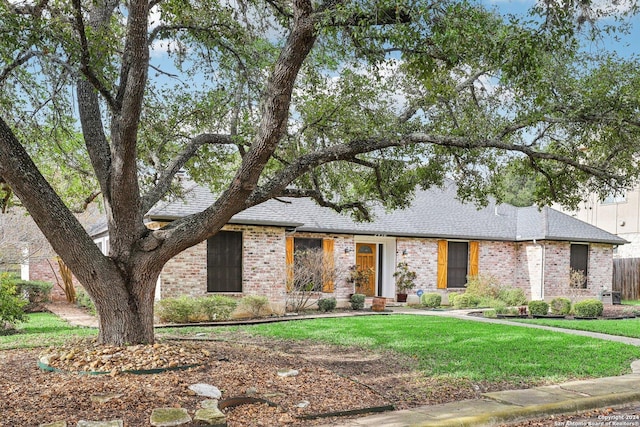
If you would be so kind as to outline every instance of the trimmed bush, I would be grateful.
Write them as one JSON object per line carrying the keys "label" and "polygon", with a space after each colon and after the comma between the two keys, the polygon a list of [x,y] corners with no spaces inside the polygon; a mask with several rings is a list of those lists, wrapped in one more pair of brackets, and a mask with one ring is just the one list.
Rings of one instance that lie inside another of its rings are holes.
{"label": "trimmed bush", "polygon": [[228,320],[233,312],[238,307],[238,300],[231,297],[219,295],[213,295],[211,296],[196,298],[196,309],[200,318],[204,318],[205,321],[221,321]]}
{"label": "trimmed bush", "polygon": [[480,301],[479,297],[477,295],[466,293],[458,295],[455,299],[454,306],[456,308],[470,308],[477,307]]}
{"label": "trimmed bush", "polygon": [[336,306],[337,306],[337,302],[335,298],[320,298],[317,303],[318,307],[321,312],[329,312],[335,310]]}
{"label": "trimmed bush", "polygon": [[436,308],[440,306],[441,304],[442,298],[440,294],[436,293],[426,293],[421,296],[421,303],[425,306],[431,308]]}
{"label": "trimmed bush", "polygon": [[530,301],[528,305],[529,308],[529,312],[533,315],[547,315],[549,312],[549,304],[544,301]]}
{"label": "trimmed bush", "polygon": [[41,304],[49,301],[50,294],[53,287],[52,283],[41,281],[31,281],[19,280],[15,282],[17,296],[22,296],[29,302],[24,308],[25,311],[30,312],[42,310]]}
{"label": "trimmed bush", "polygon": [[456,293],[449,293],[448,296],[448,302],[450,306],[454,306],[455,304],[455,299],[462,294]]}
{"label": "trimmed bush", "polygon": [[527,298],[523,290],[518,288],[505,287],[500,289],[499,293],[497,298],[502,301],[508,306],[518,306],[526,304]]}
{"label": "trimmed bush", "polygon": [[8,273],[0,274],[0,331],[4,331],[6,329],[10,329],[17,323],[26,321],[27,319],[23,309],[27,305],[27,301],[17,295],[14,277]]}
{"label": "trimmed bush", "polygon": [[262,295],[246,295],[241,299],[239,304],[240,308],[252,314],[253,317],[260,317],[268,307],[269,301],[267,297]]}
{"label": "trimmed bush", "polygon": [[552,314],[557,315],[568,315],[571,311],[571,300],[567,298],[563,297],[558,297],[551,300],[550,305],[550,310]]}
{"label": "trimmed bush", "polygon": [[208,321],[219,321],[228,320],[238,304],[237,300],[231,297],[216,295],[196,298],[190,297],[185,295],[177,298],[170,298],[159,301],[156,306],[156,312],[161,321],[169,323],[184,323]]}
{"label": "trimmed bush", "polygon": [[353,294],[350,300],[351,306],[353,310],[361,310],[364,308],[365,296],[364,294]]}
{"label": "trimmed bush", "polygon": [[471,276],[467,277],[466,290],[465,294],[471,294],[480,297],[497,298],[499,293],[500,287],[497,281],[497,279],[490,275],[478,275],[476,276]]}
{"label": "trimmed bush", "polygon": [[580,317],[598,317],[602,315],[604,307],[602,302],[598,300],[594,299],[588,299],[581,301],[574,304],[574,312],[575,316]]}

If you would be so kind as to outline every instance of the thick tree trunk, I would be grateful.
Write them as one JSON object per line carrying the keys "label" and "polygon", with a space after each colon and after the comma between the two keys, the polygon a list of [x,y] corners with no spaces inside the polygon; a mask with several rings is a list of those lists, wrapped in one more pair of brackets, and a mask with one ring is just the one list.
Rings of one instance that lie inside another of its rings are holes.
{"label": "thick tree trunk", "polygon": [[[117,284],[112,283],[107,286],[91,286],[87,289],[94,299],[99,320],[100,330],[98,340],[99,344],[119,345],[152,344],[154,340],[154,299],[156,282],[160,269],[154,267],[149,269],[139,265],[136,269],[137,274],[132,278]],[[100,295],[94,295],[96,291]]]}

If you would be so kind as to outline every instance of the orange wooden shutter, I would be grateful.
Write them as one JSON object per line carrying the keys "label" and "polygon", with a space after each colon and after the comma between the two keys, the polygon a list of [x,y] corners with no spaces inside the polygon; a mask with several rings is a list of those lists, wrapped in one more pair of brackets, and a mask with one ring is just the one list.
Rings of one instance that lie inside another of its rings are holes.
{"label": "orange wooden shutter", "polygon": [[471,241],[469,244],[469,276],[474,277],[478,275],[479,271],[479,242],[475,241]]}
{"label": "orange wooden shutter", "polygon": [[445,240],[440,240],[438,241],[437,278],[437,289],[447,289],[447,270],[448,260],[447,262],[448,254],[448,242]]}
{"label": "orange wooden shutter", "polygon": [[294,237],[286,237],[286,284],[287,292],[293,291],[294,266]]}
{"label": "orange wooden shutter", "polygon": [[322,292],[329,293],[334,292],[333,269],[334,270],[334,239],[323,239],[323,277]]}

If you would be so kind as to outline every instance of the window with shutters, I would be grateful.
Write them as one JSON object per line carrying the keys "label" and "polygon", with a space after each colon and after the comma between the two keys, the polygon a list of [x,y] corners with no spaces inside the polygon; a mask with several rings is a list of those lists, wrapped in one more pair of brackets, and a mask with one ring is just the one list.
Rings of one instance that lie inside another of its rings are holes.
{"label": "window with shutters", "polygon": [[476,276],[479,272],[479,241],[462,242],[439,240],[438,245],[437,258],[438,256],[437,287],[440,289],[455,288],[463,288],[467,281],[467,276]]}
{"label": "window with shutters", "polygon": [[313,238],[287,237],[286,246],[287,282],[287,287],[288,291],[299,290],[330,293],[334,291],[334,280],[335,272],[333,256],[334,256],[334,243],[333,239],[327,238]]}
{"label": "window with shutters", "polygon": [[207,241],[207,292],[227,292],[242,293],[242,233],[233,231],[221,231]]}
{"label": "window with shutters", "polygon": [[587,286],[588,268],[589,246],[585,244],[571,244],[570,251],[570,268],[571,270],[570,283],[572,287],[585,289]]}

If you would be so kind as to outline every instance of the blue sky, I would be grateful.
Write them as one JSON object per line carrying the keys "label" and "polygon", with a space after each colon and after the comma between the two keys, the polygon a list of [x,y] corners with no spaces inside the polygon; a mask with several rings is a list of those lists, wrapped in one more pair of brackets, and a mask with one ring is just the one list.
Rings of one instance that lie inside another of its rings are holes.
{"label": "blue sky", "polygon": [[[585,43],[585,49],[592,50],[597,50],[604,48],[617,52],[620,56],[627,57],[640,54],[640,16],[636,15],[625,20],[631,24],[631,30],[630,34],[617,34],[621,38],[617,41],[614,37],[603,34],[601,39],[595,42],[591,42]],[[525,15],[530,8],[535,5],[536,0],[478,0],[483,4],[489,7],[495,7],[502,13],[510,13],[516,15]],[[634,0],[619,0],[617,6],[613,6],[614,1],[608,0],[594,0],[594,4],[599,4],[607,8],[612,9],[616,7],[623,8]],[[609,18],[597,22],[598,27],[608,24],[613,24],[614,20]]]}

